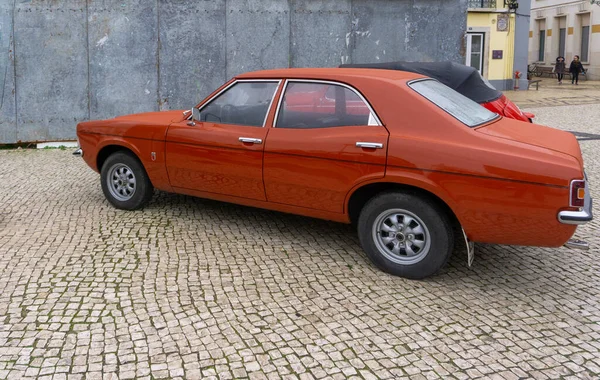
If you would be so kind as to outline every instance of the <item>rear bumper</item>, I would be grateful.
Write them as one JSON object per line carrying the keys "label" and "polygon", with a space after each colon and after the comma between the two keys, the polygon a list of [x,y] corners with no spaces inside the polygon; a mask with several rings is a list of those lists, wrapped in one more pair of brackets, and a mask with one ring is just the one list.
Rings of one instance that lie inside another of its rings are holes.
{"label": "rear bumper", "polygon": [[562,223],[567,224],[585,224],[593,219],[592,208],[592,199],[590,198],[589,204],[580,211],[563,211],[559,212],[558,216],[558,220]]}
{"label": "rear bumper", "polygon": [[593,199],[591,198],[587,180],[586,177],[585,188],[585,193],[584,206],[578,211],[562,211],[558,213],[558,219],[560,223],[567,224],[576,224],[574,225],[585,224],[593,219],[592,208]]}

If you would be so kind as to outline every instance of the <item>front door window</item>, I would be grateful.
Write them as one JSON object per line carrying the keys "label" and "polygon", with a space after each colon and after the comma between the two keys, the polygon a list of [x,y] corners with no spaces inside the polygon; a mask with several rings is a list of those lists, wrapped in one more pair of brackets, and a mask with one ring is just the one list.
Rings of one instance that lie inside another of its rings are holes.
{"label": "front door window", "polygon": [[236,125],[262,127],[264,123],[277,86],[279,82],[238,82],[229,88],[202,108],[200,113],[201,121],[212,122],[222,124],[232,124]]}

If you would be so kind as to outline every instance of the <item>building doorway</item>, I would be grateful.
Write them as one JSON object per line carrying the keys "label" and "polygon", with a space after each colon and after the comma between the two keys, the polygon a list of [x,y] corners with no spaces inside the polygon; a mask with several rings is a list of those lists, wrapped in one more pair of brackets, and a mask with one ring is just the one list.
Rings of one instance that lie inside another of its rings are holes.
{"label": "building doorway", "polygon": [[484,41],[485,33],[467,33],[467,44],[466,65],[474,68],[480,72],[483,76],[483,65],[484,59],[483,55],[484,49]]}

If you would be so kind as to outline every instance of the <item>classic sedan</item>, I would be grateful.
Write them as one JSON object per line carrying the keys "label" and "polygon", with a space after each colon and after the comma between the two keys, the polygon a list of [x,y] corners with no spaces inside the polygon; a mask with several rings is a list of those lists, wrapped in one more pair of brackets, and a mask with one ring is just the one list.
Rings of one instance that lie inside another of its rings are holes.
{"label": "classic sedan", "polygon": [[590,195],[579,144],[571,133],[499,116],[435,80],[410,72],[370,69],[332,68],[328,69],[284,69],[246,73],[230,80],[190,111],[155,112],[80,123],[76,128],[80,147],[77,153],[98,173],[105,196],[114,207],[131,211],[148,205],[155,189],[342,222],[355,224],[362,247],[374,264],[391,274],[416,279],[432,275],[445,265],[458,241],[506,244],[557,247],[567,243],[578,225],[592,220]]}

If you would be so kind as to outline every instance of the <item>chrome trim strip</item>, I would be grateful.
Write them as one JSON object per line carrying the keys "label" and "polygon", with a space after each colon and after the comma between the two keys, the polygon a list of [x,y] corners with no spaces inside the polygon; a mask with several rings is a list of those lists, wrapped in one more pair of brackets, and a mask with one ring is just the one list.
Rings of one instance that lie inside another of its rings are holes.
{"label": "chrome trim strip", "polygon": [[[291,82],[296,83],[318,83],[334,85],[345,87],[355,93],[367,106],[371,114],[375,118],[376,126],[383,126],[378,116],[370,104],[367,100],[358,90],[351,86],[340,82],[331,81],[323,80],[299,79],[286,79],[285,86],[280,97],[279,103],[276,116],[277,116],[280,109],[281,102],[285,95],[285,91],[287,88],[287,84]],[[275,119],[273,126],[275,129],[277,119]]]}
{"label": "chrome trim strip", "polygon": [[279,112],[281,108],[281,104],[285,95],[285,91],[286,91],[289,80],[285,80],[284,86],[281,93],[278,101],[277,108],[274,120],[273,121],[273,128],[276,128],[276,126],[278,119]]}
{"label": "chrome trim strip", "polygon": [[281,84],[282,80],[278,80],[277,83],[277,85],[273,93],[272,98],[266,113],[263,123],[263,129],[266,125],[267,119],[273,105],[274,100],[278,90]]}

